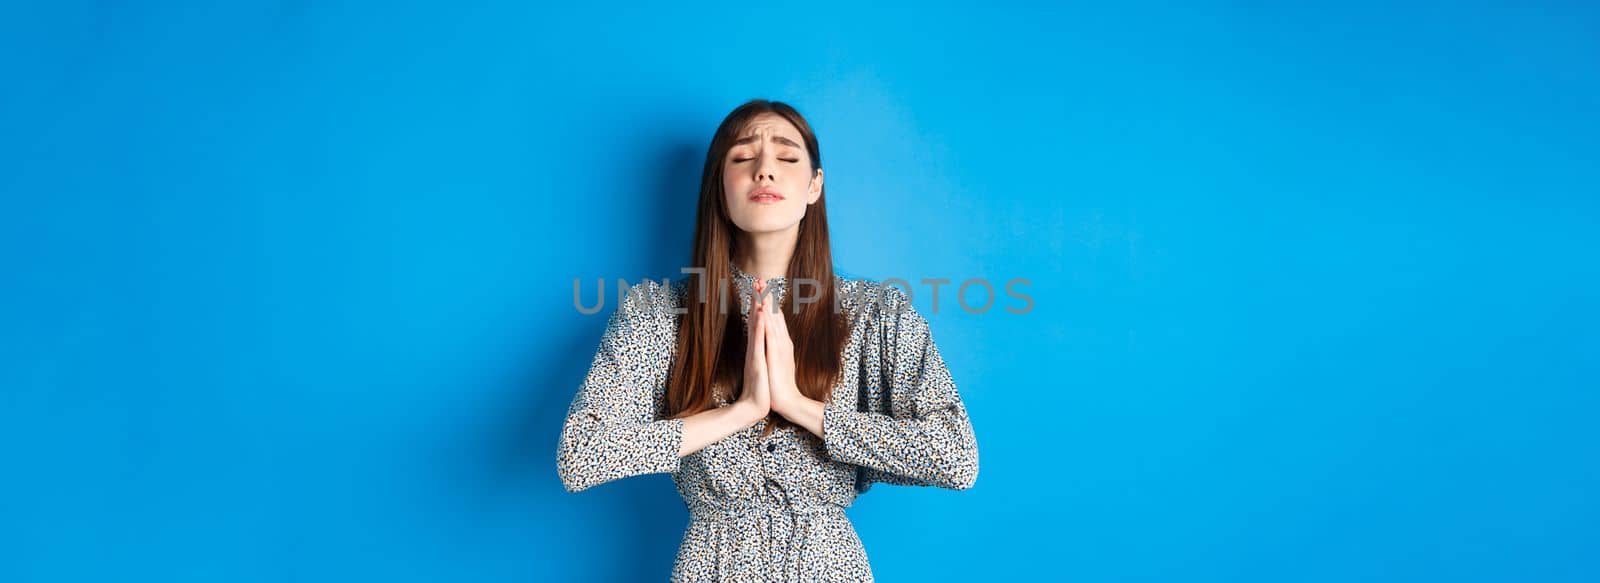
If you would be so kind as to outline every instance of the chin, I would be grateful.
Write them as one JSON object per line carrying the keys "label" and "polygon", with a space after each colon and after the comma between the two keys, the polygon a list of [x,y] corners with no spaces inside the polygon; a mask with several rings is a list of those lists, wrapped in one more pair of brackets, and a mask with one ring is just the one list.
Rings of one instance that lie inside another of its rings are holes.
{"label": "chin", "polygon": [[736,225],[742,230],[749,233],[758,233],[782,231],[796,225],[801,217],[789,217],[786,213],[768,212],[758,212],[742,221],[736,221]]}

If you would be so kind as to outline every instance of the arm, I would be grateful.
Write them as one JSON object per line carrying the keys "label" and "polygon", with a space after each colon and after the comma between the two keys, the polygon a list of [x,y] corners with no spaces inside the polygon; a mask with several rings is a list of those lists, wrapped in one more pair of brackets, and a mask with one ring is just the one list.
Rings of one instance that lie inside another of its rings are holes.
{"label": "arm", "polygon": [[[659,366],[646,343],[650,340],[649,315],[632,301],[624,301],[611,316],[587,375],[569,407],[560,438],[557,459],[558,474],[567,490],[575,492],[609,481],[635,475],[676,471],[685,429],[685,419],[655,419],[658,401],[652,390],[651,369]],[[629,291],[629,300],[636,294],[651,292],[637,286]]]}
{"label": "arm", "polygon": [[835,403],[800,406],[820,418],[821,435],[831,458],[867,468],[870,479],[901,484],[928,485],[961,490],[973,486],[978,472],[978,450],[972,426],[954,382],[934,342],[925,319],[905,302],[904,294],[892,289],[890,294],[899,300],[887,302],[882,315],[882,379],[861,379],[865,383],[878,383],[881,397],[870,411],[857,411],[854,403]]}

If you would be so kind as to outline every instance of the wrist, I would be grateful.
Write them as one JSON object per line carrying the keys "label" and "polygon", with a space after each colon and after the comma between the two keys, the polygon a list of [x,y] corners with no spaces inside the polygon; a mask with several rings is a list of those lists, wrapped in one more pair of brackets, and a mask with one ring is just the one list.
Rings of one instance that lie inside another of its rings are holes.
{"label": "wrist", "polygon": [[734,409],[734,414],[740,425],[744,427],[752,426],[766,415],[764,412],[760,411],[756,404],[743,400],[735,402],[731,407]]}
{"label": "wrist", "polygon": [[772,407],[775,412],[787,417],[790,411],[799,403],[808,398],[800,393],[797,387],[791,386],[783,390],[774,391],[772,397]]}

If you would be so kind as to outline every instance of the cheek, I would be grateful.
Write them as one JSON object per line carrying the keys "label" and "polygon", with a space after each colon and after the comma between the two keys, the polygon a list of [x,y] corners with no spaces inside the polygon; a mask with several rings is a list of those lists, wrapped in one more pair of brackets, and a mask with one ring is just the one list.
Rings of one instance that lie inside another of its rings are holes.
{"label": "cheek", "polygon": [[738,177],[728,175],[724,175],[722,182],[725,195],[731,201],[735,199],[737,194],[745,191],[744,184],[745,180]]}

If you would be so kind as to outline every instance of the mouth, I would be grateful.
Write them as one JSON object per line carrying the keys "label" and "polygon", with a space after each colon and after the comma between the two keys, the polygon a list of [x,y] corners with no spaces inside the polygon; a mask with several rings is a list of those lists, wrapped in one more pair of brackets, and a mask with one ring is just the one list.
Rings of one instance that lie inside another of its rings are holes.
{"label": "mouth", "polygon": [[748,196],[749,201],[760,203],[770,203],[784,200],[784,197],[775,190],[768,187],[763,187],[751,192]]}

